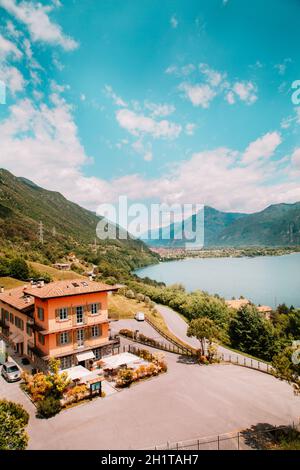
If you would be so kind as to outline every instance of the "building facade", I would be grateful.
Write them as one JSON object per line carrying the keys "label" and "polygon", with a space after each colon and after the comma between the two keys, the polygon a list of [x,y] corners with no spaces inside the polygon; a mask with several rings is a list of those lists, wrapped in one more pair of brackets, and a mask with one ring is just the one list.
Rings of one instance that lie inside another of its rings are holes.
{"label": "building facade", "polygon": [[[31,335],[27,335],[25,329],[20,330],[19,336],[23,338],[24,348],[23,353],[30,357],[37,364],[46,363],[52,357],[60,359],[62,369],[68,368],[78,364],[87,367],[91,367],[94,361],[111,354],[118,343],[110,337],[107,302],[109,293],[118,289],[115,287],[92,281],[76,279],[72,281],[62,281],[46,284],[40,283],[22,288],[23,301],[30,302],[30,316],[25,311],[23,320],[30,329]],[[0,295],[0,308],[12,310],[11,299],[16,297],[16,288]],[[4,311],[4,322],[9,331],[7,338],[11,338],[11,326],[7,319],[7,315]]]}

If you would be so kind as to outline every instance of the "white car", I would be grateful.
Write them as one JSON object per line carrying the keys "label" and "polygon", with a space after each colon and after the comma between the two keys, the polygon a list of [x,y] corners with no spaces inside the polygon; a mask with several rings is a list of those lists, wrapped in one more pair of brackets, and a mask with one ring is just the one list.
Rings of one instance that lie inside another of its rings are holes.
{"label": "white car", "polygon": [[135,319],[138,321],[144,321],[145,319],[145,314],[142,312],[137,312],[135,315]]}
{"label": "white car", "polygon": [[13,382],[17,381],[21,379],[21,371],[17,365],[13,362],[7,362],[3,364],[1,374],[8,382]]}

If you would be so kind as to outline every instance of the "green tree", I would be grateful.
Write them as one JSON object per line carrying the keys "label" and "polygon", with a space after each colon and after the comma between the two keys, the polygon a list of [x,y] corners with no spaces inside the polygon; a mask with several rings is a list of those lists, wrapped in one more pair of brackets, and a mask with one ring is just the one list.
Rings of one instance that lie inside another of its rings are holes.
{"label": "green tree", "polygon": [[286,381],[292,385],[296,394],[300,394],[300,346],[296,342],[295,346],[289,346],[287,347],[273,358],[272,364],[273,368],[273,373],[278,379]]}
{"label": "green tree", "polygon": [[64,392],[70,384],[71,382],[66,372],[60,372],[60,361],[52,357],[49,361],[49,373],[47,376],[47,378],[51,384],[50,395],[56,398],[61,398]]}
{"label": "green tree", "polygon": [[16,258],[11,261],[10,266],[10,273],[12,277],[25,281],[29,278],[30,274],[29,268],[25,260],[21,258]]}
{"label": "green tree", "polygon": [[278,345],[278,339],[275,330],[270,322],[262,317],[255,306],[251,305],[246,305],[239,310],[236,315],[231,321],[229,325],[229,336],[232,347],[239,350],[253,355],[266,360],[271,360],[273,356],[277,351]]}
{"label": "green tree", "polygon": [[217,339],[219,331],[214,321],[206,317],[195,319],[191,321],[187,332],[187,336],[196,338],[199,340],[200,344],[201,355],[204,356],[206,355],[206,343],[211,344],[214,339]]}
{"label": "green tree", "polygon": [[25,450],[28,443],[28,436],[25,429],[29,421],[29,415],[22,405],[6,400],[0,400],[0,450]]}
{"label": "green tree", "polygon": [[286,334],[291,336],[296,340],[300,340],[300,310],[294,310],[293,312],[288,315],[288,319],[286,327]]}

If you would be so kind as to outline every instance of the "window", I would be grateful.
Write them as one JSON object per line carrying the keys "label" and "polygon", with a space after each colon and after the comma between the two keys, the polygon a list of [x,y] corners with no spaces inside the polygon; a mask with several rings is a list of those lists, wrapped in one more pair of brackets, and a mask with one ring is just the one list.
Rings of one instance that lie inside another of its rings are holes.
{"label": "window", "polygon": [[96,326],[92,326],[91,331],[91,336],[94,337],[99,337],[100,335],[99,327],[97,324]]}
{"label": "window", "polygon": [[19,317],[15,316],[15,326],[20,329],[23,330],[24,330],[24,324],[23,319],[22,321]]}
{"label": "window", "polygon": [[82,306],[78,306],[77,308],[76,306],[76,315],[77,323],[83,323],[83,308]]}
{"label": "window", "polygon": [[62,322],[63,321],[68,319],[68,309],[66,308],[63,308],[59,309],[59,318]]}
{"label": "window", "polygon": [[98,349],[93,349],[93,352],[95,356],[95,359],[101,359],[102,355],[101,354],[101,348],[96,348]]}
{"label": "window", "polygon": [[9,314],[10,318],[10,323],[12,323],[13,325],[14,321],[14,315],[11,313]]}
{"label": "window", "polygon": [[26,331],[28,336],[32,336],[32,327],[28,325],[26,325]]}
{"label": "window", "polygon": [[60,368],[62,369],[66,369],[72,367],[72,356],[65,356],[60,358]]}
{"label": "window", "polygon": [[97,303],[92,303],[90,309],[91,307],[91,314],[95,315],[98,314],[101,309],[101,304]]}
{"label": "window", "polygon": [[68,344],[69,342],[69,336],[68,332],[62,332],[60,335],[60,343],[61,345]]}
{"label": "window", "polygon": [[44,309],[40,307],[38,307],[37,311],[37,315],[39,320],[44,321]]}
{"label": "window", "polygon": [[40,332],[38,335],[38,340],[40,344],[44,345],[45,343],[45,338]]}

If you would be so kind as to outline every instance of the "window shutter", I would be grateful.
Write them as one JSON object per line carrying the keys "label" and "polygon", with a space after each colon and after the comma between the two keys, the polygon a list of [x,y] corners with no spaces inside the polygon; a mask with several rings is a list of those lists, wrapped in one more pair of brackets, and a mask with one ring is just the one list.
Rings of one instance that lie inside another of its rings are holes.
{"label": "window shutter", "polygon": [[60,320],[60,313],[59,309],[56,309],[55,312],[56,320]]}
{"label": "window shutter", "polygon": [[71,343],[72,343],[72,332],[68,332],[68,344]]}
{"label": "window shutter", "polygon": [[92,329],[88,328],[84,330],[84,333],[85,339],[90,339],[91,335],[91,330]]}
{"label": "window shutter", "polygon": [[100,312],[102,308],[101,307],[101,303],[97,303],[97,312]]}
{"label": "window shutter", "polygon": [[56,337],[56,342],[57,346],[60,346],[61,345],[60,338],[60,334],[57,334]]}

